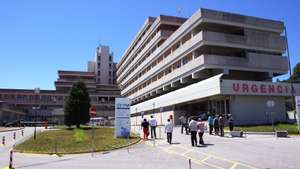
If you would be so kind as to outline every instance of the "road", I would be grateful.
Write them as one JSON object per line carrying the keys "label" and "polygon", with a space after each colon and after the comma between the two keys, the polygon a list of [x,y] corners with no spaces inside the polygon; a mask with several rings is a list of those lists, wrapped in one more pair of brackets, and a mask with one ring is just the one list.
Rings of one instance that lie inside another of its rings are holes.
{"label": "road", "polygon": [[[65,155],[61,157],[46,155],[25,154],[17,153],[14,154],[14,166],[18,168],[25,168],[36,169],[41,168],[45,169],[60,168],[72,169],[91,168],[134,169],[163,169],[167,168],[178,169],[188,169],[189,165],[188,160],[191,159],[192,169],[206,169],[215,168],[220,169],[224,168],[233,169],[243,169],[266,168],[279,169],[283,168],[288,169],[294,169],[299,168],[297,164],[300,160],[299,152],[300,152],[300,136],[293,136],[289,138],[281,138],[279,139],[269,135],[249,135],[245,138],[234,138],[205,135],[204,140],[207,145],[199,147],[191,147],[189,137],[189,135],[180,134],[179,128],[175,128],[173,139],[173,144],[169,145],[164,139],[159,139],[154,142],[151,140],[134,145],[129,148],[122,149],[109,152],[88,154]],[[8,154],[9,146],[1,147],[0,154],[0,167],[8,166]],[[25,133],[33,132],[33,128],[26,128]]]}

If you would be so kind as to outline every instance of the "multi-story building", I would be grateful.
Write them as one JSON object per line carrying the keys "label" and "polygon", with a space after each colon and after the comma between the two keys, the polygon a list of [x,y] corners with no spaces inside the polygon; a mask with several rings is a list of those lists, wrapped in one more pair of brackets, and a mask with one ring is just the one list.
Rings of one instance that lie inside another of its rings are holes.
{"label": "multi-story building", "polygon": [[[24,113],[25,115],[20,116],[20,113],[14,113],[14,116],[8,116],[3,114],[1,119],[2,123],[11,120],[20,118],[24,119],[41,121],[46,119],[51,122],[63,123],[64,114],[63,109],[65,101],[73,84],[79,81],[83,81],[86,85],[91,100],[91,104],[97,108],[97,116],[108,117],[114,117],[114,105],[115,97],[120,97],[120,91],[117,85],[115,85],[115,81],[116,63],[113,62],[113,55],[109,53],[109,48],[106,46],[98,46],[96,54],[95,61],[88,61],[88,71],[74,71],[58,70],[58,78],[54,83],[57,90],[42,90],[8,89],[0,89],[0,100],[7,105],[11,105],[16,109]],[[11,117],[9,118],[3,118],[5,117]]]}
{"label": "multi-story building", "polygon": [[[270,123],[270,119],[277,121],[286,121],[286,110],[285,101],[286,97],[291,96],[291,85],[286,83],[273,83],[271,78],[288,73],[288,59],[284,55],[286,47],[283,22],[206,9],[200,9],[189,18],[182,18],[170,16],[160,16],[156,18],[152,17],[148,18],[131,43],[117,66],[117,82],[121,89],[121,95],[130,98],[132,102],[131,110],[132,124],[139,124],[140,120],[139,116],[149,117],[153,113],[162,123],[172,116],[177,124],[178,117],[183,115],[188,116],[206,113],[225,114],[231,114],[235,120],[235,124],[253,124]],[[299,93],[300,86],[294,85],[295,91]]]}

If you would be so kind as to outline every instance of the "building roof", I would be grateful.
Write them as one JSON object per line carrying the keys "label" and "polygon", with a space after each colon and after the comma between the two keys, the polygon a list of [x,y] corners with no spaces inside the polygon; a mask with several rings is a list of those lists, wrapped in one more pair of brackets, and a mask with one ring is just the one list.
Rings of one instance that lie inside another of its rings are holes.
{"label": "building roof", "polygon": [[58,75],[61,76],[79,76],[84,77],[82,76],[90,77],[94,77],[95,75],[95,73],[94,72],[80,71],[74,71],[62,70],[58,70]]}

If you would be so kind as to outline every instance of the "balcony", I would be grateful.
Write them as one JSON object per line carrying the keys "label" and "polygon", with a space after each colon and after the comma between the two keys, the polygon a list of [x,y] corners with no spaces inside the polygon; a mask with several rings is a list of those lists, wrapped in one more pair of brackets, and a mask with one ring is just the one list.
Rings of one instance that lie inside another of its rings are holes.
{"label": "balcony", "polygon": [[279,36],[275,35],[259,33],[254,31],[246,30],[245,32],[246,36],[228,34],[206,31],[202,31],[203,35],[203,40],[209,45],[213,45],[229,47],[243,48],[253,50],[267,51],[270,52],[283,53],[285,49],[285,42],[284,37]]}
{"label": "balcony", "polygon": [[213,20],[221,22],[230,22],[234,24],[242,24],[243,27],[247,27],[259,28],[271,31],[280,32],[284,29],[284,25],[283,22],[265,19],[254,17],[235,14],[217,11],[206,9],[201,9],[201,17],[205,19]]}
{"label": "balcony", "polygon": [[129,70],[131,68],[143,57],[144,57],[147,52],[152,49],[152,47],[156,44],[162,39],[166,39],[174,32],[168,31],[164,31],[162,30],[157,33],[156,34],[151,40],[134,59],[133,62],[129,63],[130,64],[125,67],[126,68],[122,68],[123,70],[121,74],[119,75],[118,80],[123,78]]}
{"label": "balcony", "polygon": [[166,75],[160,79],[152,83],[141,90],[137,92],[130,96],[131,99],[136,98],[141,96],[168,85],[173,82],[179,80],[184,77],[188,76],[192,76],[192,74],[198,71],[205,69],[226,69],[239,70],[259,72],[274,72],[280,74],[287,73],[288,69],[288,62],[286,57],[253,53],[247,53],[247,56],[244,58],[216,55],[202,55],[198,57],[179,68]]}

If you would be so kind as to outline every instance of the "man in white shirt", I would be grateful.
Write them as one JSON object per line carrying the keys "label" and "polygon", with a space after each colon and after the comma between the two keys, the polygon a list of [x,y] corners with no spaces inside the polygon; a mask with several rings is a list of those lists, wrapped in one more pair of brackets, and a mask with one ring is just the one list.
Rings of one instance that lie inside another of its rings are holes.
{"label": "man in white shirt", "polygon": [[170,123],[170,119],[168,119],[166,124],[165,127],[165,133],[167,133],[167,141],[170,145],[172,143],[172,139],[173,125],[171,121]]}
{"label": "man in white shirt", "polygon": [[191,142],[192,146],[197,146],[197,121],[196,121],[193,119],[192,119],[189,124],[189,127],[191,131]]}
{"label": "man in white shirt", "polygon": [[150,117],[149,123],[151,128],[151,136],[152,140],[154,136],[155,140],[157,138],[156,135],[156,131],[157,121],[153,116],[152,114]]}

